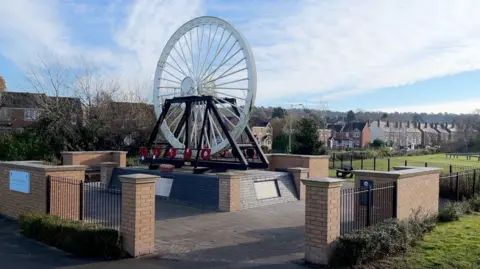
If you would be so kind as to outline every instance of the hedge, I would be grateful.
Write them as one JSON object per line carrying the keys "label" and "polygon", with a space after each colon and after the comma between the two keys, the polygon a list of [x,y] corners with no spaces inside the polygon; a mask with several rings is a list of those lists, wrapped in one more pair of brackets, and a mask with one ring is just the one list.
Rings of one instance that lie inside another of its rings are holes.
{"label": "hedge", "polygon": [[66,220],[59,217],[45,214],[33,213],[19,216],[21,234],[25,236],[36,240],[71,253],[80,257],[115,259],[123,258],[128,255],[122,250],[120,236],[118,231],[112,229],[108,229],[78,221]]}
{"label": "hedge", "polygon": [[356,232],[349,234],[340,237],[332,258],[332,265],[336,267],[357,265],[376,260],[381,259],[387,256],[407,251],[416,241],[423,239],[424,235],[432,230],[436,226],[437,220],[437,216],[420,217],[416,216],[410,220],[401,221],[394,219],[390,219],[378,224]]}

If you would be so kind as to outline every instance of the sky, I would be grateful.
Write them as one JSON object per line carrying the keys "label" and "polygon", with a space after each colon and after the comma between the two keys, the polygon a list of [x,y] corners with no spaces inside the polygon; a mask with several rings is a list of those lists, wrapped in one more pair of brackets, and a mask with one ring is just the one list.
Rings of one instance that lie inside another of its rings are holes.
{"label": "sky", "polygon": [[[226,20],[241,32],[251,45],[257,68],[257,84],[256,105],[289,107],[288,103],[301,102],[314,109],[325,103],[330,110],[367,110],[436,113],[440,112],[469,113],[480,106],[480,4],[479,0],[399,0],[395,1],[369,0],[182,0],[17,0],[13,1],[0,1],[0,72],[11,91],[34,91],[25,81],[25,74],[40,63],[38,59],[61,59],[74,65],[74,59],[82,58],[95,63],[97,71],[128,81],[141,81],[149,85],[153,79],[158,59],[166,43],[175,30],[190,19],[205,15],[216,16]],[[146,87],[144,95],[151,96],[154,87]]]}

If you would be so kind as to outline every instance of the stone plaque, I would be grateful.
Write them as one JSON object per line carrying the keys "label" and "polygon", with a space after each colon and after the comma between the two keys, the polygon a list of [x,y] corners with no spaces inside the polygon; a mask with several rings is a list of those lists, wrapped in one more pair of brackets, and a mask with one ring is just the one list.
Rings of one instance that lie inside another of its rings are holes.
{"label": "stone plaque", "polygon": [[277,186],[276,180],[270,180],[268,181],[264,181],[254,182],[255,191],[256,193],[257,199],[263,199],[270,198],[279,197],[279,194]]}

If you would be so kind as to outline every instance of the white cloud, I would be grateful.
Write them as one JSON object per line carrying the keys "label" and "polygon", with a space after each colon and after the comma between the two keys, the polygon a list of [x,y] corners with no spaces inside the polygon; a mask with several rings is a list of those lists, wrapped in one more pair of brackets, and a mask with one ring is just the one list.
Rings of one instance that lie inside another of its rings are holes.
{"label": "white cloud", "polygon": [[390,112],[415,112],[419,113],[423,112],[428,113],[442,113],[446,112],[455,113],[462,113],[466,114],[475,112],[476,110],[480,108],[480,99],[466,99],[462,100],[440,103],[435,103],[411,105],[400,105],[400,106],[377,109],[375,111]]}
{"label": "white cloud", "polygon": [[[449,1],[445,0],[403,1],[353,0],[318,1],[312,0],[272,2],[247,1],[229,2],[222,8],[223,1],[210,2],[182,0],[134,1],[118,1],[110,6],[103,15],[112,25],[110,40],[113,46],[91,46],[86,39],[84,43],[74,42],[75,34],[64,22],[58,0],[32,1],[0,1],[0,52],[21,67],[43,50],[67,57],[82,55],[125,77],[139,79],[151,79],[155,70],[157,60],[168,38],[182,24],[193,17],[208,14],[209,4],[217,14],[225,11],[225,19],[234,22],[251,43],[257,63],[258,75],[257,102],[261,103],[269,100],[302,96],[323,96],[323,100],[335,100],[342,96],[358,94],[383,87],[395,86],[480,68],[480,2],[476,0]],[[82,5],[74,5],[76,12],[88,13],[90,9]]]}

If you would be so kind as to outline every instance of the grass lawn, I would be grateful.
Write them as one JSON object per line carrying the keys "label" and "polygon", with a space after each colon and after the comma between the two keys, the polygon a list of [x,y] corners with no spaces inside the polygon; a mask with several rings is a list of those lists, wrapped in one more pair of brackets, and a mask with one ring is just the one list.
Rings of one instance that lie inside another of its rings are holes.
{"label": "grass lawn", "polygon": [[414,247],[406,254],[400,257],[395,257],[380,261],[375,263],[372,267],[368,266],[365,268],[405,268],[418,269],[422,268],[449,269],[467,269],[480,268],[480,214],[462,217],[460,221],[442,224],[436,227],[434,231],[427,235],[424,240]]}
{"label": "grass lawn", "polygon": [[[468,167],[475,166],[480,167],[480,161],[476,158],[472,158],[471,160],[467,160],[465,156],[460,156],[458,159],[454,158],[446,158],[444,154],[433,154],[435,155],[409,156],[394,157],[390,158],[390,167],[399,166],[404,166],[406,160],[408,166],[425,166],[426,162],[428,167],[436,167],[443,168],[445,172],[449,172],[449,166],[452,165],[454,172],[461,170],[461,167]],[[369,159],[363,160],[363,170],[371,170],[388,171],[388,158],[377,158],[374,166],[374,159]],[[352,162],[354,169],[362,169],[362,160],[356,160]],[[329,176],[336,177],[336,169],[330,169]],[[341,161],[335,160],[335,168],[341,168]],[[343,160],[343,165],[350,165],[350,159]]]}

